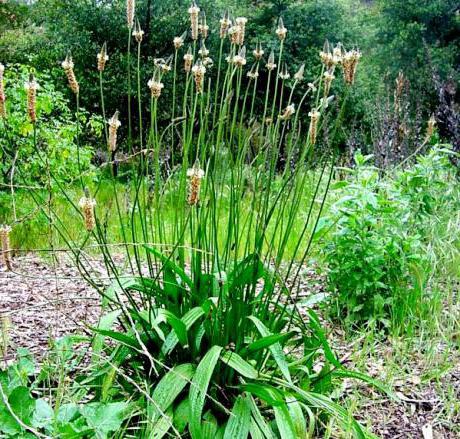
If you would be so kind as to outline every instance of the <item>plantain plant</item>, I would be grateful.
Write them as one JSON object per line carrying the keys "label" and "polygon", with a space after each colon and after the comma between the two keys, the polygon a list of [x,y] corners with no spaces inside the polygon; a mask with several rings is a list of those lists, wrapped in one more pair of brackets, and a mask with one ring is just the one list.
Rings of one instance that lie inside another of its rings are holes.
{"label": "plantain plant", "polygon": [[[231,19],[226,13],[220,22],[218,60],[212,61],[207,47],[209,28],[197,4],[190,5],[190,44],[185,33],[175,38],[172,58],[155,60],[149,85],[151,96],[147,127],[142,98],[142,87],[139,67],[143,32],[134,16],[134,1],[127,1],[129,45],[137,44],[137,76],[128,69],[127,83],[129,112],[127,122],[112,108],[105,132],[112,171],[113,203],[109,206],[96,206],[97,194],[105,179],[93,186],[83,171],[80,175],[82,197],[78,203],[67,195],[87,233],[83,241],[76,244],[49,202],[44,211],[62,239],[66,241],[83,276],[102,293],[105,310],[92,341],[92,371],[79,380],[97,401],[137,401],[120,434],[138,437],[304,438],[320,434],[327,422],[358,438],[370,436],[346,410],[329,396],[336,381],[348,376],[370,381],[366,376],[345,369],[330,347],[317,315],[307,306],[299,307],[301,269],[306,263],[318,227],[334,169],[335,153],[331,146],[342,115],[330,110],[333,75],[343,70],[345,83],[352,87],[360,52],[327,45],[321,53],[321,75],[306,85],[302,65],[292,78],[283,63],[283,48],[288,32],[281,19],[276,30],[275,51],[266,54],[259,43],[251,56],[245,48],[246,18]],[[121,195],[116,184],[121,146],[118,129],[122,123],[130,127],[127,142],[131,167],[130,189]],[[103,217],[108,210],[118,216],[122,239],[121,246],[108,240]],[[108,287],[94,272],[88,251],[95,246],[99,249],[111,281]],[[105,116],[103,71],[110,66],[109,48],[104,45],[97,57],[100,80],[102,107]],[[62,64],[78,107],[80,90],[70,54]],[[137,101],[137,129],[133,128],[131,102]],[[126,265],[121,264],[114,253],[124,249]],[[184,94],[177,97],[175,84],[184,81]],[[40,119],[34,121],[34,139],[40,136]],[[30,193],[39,206],[44,204],[39,193]],[[173,93],[168,97],[163,89],[172,82]],[[258,115],[256,101],[262,97],[263,111]],[[318,147],[321,131],[327,131],[326,140]],[[159,116],[166,113],[171,117],[165,125]],[[55,181],[66,197],[66,188]]]}

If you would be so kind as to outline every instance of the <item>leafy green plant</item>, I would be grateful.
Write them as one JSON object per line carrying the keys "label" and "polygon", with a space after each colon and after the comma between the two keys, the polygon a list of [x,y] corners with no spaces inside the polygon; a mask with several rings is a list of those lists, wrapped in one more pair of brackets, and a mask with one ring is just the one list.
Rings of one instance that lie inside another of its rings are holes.
{"label": "leafy green plant", "polygon": [[[33,138],[33,124],[28,120],[26,108],[27,102],[24,86],[30,72],[28,66],[18,65],[8,65],[5,74],[5,86],[7,90],[6,109],[6,117],[0,120],[0,129],[2,133],[0,140],[0,177],[4,189],[10,184],[38,184],[47,182],[47,166],[52,171],[56,178],[63,182],[68,182],[76,178],[79,172],[77,164],[76,127],[72,119],[71,111],[63,94],[57,91],[46,74],[39,75],[40,90],[37,97],[37,112],[44,122],[40,126],[38,134],[40,139],[37,145],[38,151],[34,145]],[[81,146],[80,151],[80,158],[83,171],[89,171],[92,152],[88,146]],[[85,113],[81,113],[81,122],[97,126],[97,118],[92,121]],[[47,161],[40,159],[38,155],[46,152]],[[21,166],[19,172],[17,170],[19,162]],[[20,171],[23,175],[19,176]]]}
{"label": "leafy green plant", "polygon": [[[55,368],[65,367],[65,376],[75,369],[72,363],[76,359],[72,353],[76,342],[81,341],[81,337],[76,338],[66,337],[57,341],[54,353],[60,359],[54,358],[54,363],[46,362],[39,373],[36,372],[36,365],[30,353],[24,349],[18,350],[17,361],[0,372],[1,393],[0,406],[0,431],[5,438],[19,438],[48,437],[75,438],[90,437],[105,438],[111,433],[119,430],[123,422],[132,412],[134,408],[129,402],[91,402],[83,405],[79,405],[71,401],[73,394],[66,395],[66,401],[62,402],[58,396],[62,394],[60,387],[67,385],[63,382],[58,383],[56,388],[52,387],[61,373]],[[49,369],[53,364],[53,371]]]}
{"label": "leafy green plant", "polygon": [[397,324],[403,324],[408,315],[415,310],[420,299],[420,290],[414,280],[414,273],[417,267],[423,267],[424,255],[421,245],[421,236],[417,231],[413,216],[411,201],[402,195],[390,182],[380,178],[378,170],[367,163],[372,157],[355,154],[356,168],[350,170],[351,175],[350,180],[337,183],[343,192],[332,208],[333,216],[331,220],[337,223],[330,242],[325,248],[325,257],[329,266],[328,279],[333,298],[336,315],[346,320],[348,324],[358,325],[376,322],[387,327],[391,326],[391,320]]}

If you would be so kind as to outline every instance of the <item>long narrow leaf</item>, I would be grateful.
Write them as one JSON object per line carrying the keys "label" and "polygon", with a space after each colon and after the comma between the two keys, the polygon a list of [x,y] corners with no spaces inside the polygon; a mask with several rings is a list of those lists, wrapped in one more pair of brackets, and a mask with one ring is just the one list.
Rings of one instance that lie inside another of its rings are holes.
{"label": "long narrow leaf", "polygon": [[[292,383],[292,379],[289,370],[287,362],[280,343],[274,343],[268,347],[271,353],[281,372],[285,378],[288,382]],[[272,335],[266,326],[257,318],[253,316],[248,317],[255,325],[262,337],[266,337]]]}
{"label": "long narrow leaf", "polygon": [[190,433],[193,439],[202,439],[201,428],[201,417],[208,388],[214,369],[222,351],[222,347],[218,346],[213,346],[202,359],[197,368],[191,385],[190,396],[190,406],[191,412],[189,428],[190,428]]}

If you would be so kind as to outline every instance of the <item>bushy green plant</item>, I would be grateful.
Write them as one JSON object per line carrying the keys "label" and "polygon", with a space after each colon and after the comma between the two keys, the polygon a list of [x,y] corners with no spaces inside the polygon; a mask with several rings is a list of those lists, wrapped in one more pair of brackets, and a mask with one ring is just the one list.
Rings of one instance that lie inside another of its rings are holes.
{"label": "bushy green plant", "polygon": [[[6,108],[6,117],[0,120],[0,130],[2,134],[0,138],[0,178],[5,190],[9,184],[40,184],[47,181],[47,168],[51,170],[56,179],[62,182],[68,182],[76,178],[79,172],[76,140],[77,128],[67,101],[62,93],[58,92],[46,74],[38,74],[38,80],[40,87],[37,96],[37,110],[41,123],[37,125],[38,144],[34,147],[33,136],[33,126],[27,116],[27,99],[24,85],[28,78],[30,71],[27,66],[19,65],[12,66],[8,65],[5,72]],[[81,146],[80,151],[81,170],[87,172],[90,168],[92,149],[87,146]],[[83,111],[80,115],[80,123],[84,125],[89,123],[97,129],[99,118],[90,119]],[[19,162],[21,166],[17,170]]]}
{"label": "bushy green plant", "polygon": [[415,309],[420,296],[420,290],[414,280],[414,270],[423,263],[423,254],[421,246],[421,238],[414,222],[411,202],[398,192],[391,182],[379,177],[379,171],[368,163],[371,157],[356,153],[355,158],[356,167],[350,171],[351,175],[349,181],[340,182],[341,196],[332,207],[333,219],[337,224],[325,251],[326,260],[329,266],[328,279],[330,288],[333,293],[333,306],[338,317],[344,318],[349,325],[359,325],[376,322],[389,327],[392,321],[397,324],[402,324],[407,316]]}

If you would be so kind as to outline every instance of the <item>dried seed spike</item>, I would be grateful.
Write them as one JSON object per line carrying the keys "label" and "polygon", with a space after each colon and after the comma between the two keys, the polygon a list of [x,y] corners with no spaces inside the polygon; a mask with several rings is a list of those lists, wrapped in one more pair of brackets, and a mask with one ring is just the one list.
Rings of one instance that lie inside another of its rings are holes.
{"label": "dried seed spike", "polygon": [[29,118],[31,123],[35,124],[37,119],[36,110],[36,93],[39,87],[39,86],[34,77],[33,74],[29,74],[29,80],[25,84],[25,88],[27,92],[27,105]]}
{"label": "dried seed spike", "polygon": [[220,20],[220,30],[219,34],[221,39],[225,38],[225,37],[227,34],[228,30],[231,25],[231,21],[229,18],[229,16],[228,11],[226,11],[223,16]]}
{"label": "dried seed spike", "polygon": [[70,88],[76,95],[79,94],[79,85],[76,79],[74,71],[74,65],[70,52],[69,52],[66,57],[64,61],[62,63],[62,67],[64,70],[68,80],[68,83]]}
{"label": "dried seed spike", "polygon": [[10,233],[12,229],[9,225],[2,225],[0,228],[0,236],[2,255],[2,260],[8,271],[12,270],[11,254],[10,241]]}
{"label": "dried seed spike", "polygon": [[6,118],[6,107],[5,103],[6,99],[4,88],[4,72],[5,68],[3,64],[1,62],[0,65],[0,118]]}
{"label": "dried seed spike", "polygon": [[248,21],[246,17],[237,17],[235,20],[236,25],[238,29],[238,31],[236,35],[236,44],[240,45],[241,47],[244,43],[245,35],[245,29],[247,21]]}
{"label": "dried seed spike", "polygon": [[199,201],[200,189],[201,185],[201,181],[204,176],[204,171],[200,168],[200,164],[198,158],[194,163],[193,167],[187,170],[187,177],[189,178],[188,193],[189,193],[188,198],[188,205],[192,206],[196,205]]}
{"label": "dried seed spike", "polygon": [[310,144],[313,145],[316,143],[317,137],[317,131],[318,123],[320,116],[320,112],[316,110],[314,110],[308,113],[308,114],[310,118],[310,123],[308,137],[309,135]]}
{"label": "dried seed spike", "polygon": [[156,70],[152,77],[148,82],[148,85],[151,91],[151,95],[154,99],[158,99],[160,97],[162,89],[164,88],[164,84],[160,81],[159,74],[158,75]]}
{"label": "dried seed spike", "polygon": [[193,1],[188,11],[190,15],[191,29],[191,36],[193,40],[197,40],[198,39],[199,29],[199,23],[198,23],[200,8],[197,6],[195,1]]}
{"label": "dried seed spike", "polygon": [[109,57],[107,54],[107,46],[105,42],[104,42],[103,46],[102,44],[101,50],[97,55],[97,60],[98,64],[97,65],[98,69],[100,72],[104,71],[106,62],[108,61]]}
{"label": "dried seed spike", "polygon": [[128,28],[131,29],[133,28],[135,11],[135,0],[127,0],[127,7],[126,11],[127,23]]}
{"label": "dried seed spike", "polygon": [[109,151],[113,152],[116,150],[117,146],[117,131],[121,123],[119,120],[119,113],[120,112],[116,111],[113,115],[107,122],[109,126],[109,130],[108,147]]}
{"label": "dried seed spike", "polygon": [[209,27],[206,22],[206,17],[205,12],[202,12],[201,17],[201,21],[199,25],[199,32],[201,35],[203,39],[206,39],[208,37],[209,31]]}
{"label": "dried seed spike", "polygon": [[[355,77],[358,63],[361,57],[361,52],[358,50],[352,49],[354,50],[344,52],[341,59],[343,69],[344,79],[348,85],[353,85]],[[403,89],[404,83],[404,76],[398,76],[396,94],[398,98],[401,94]]]}
{"label": "dried seed spike", "polygon": [[199,59],[196,64],[193,66],[192,71],[195,81],[197,93],[201,93],[203,92],[203,88],[204,76],[206,72],[206,68],[205,67]]}
{"label": "dried seed spike", "polygon": [[324,72],[323,76],[324,78],[324,96],[328,96],[333,79],[335,79],[335,77],[332,72],[332,70]]}
{"label": "dried seed spike", "polygon": [[188,73],[191,71],[193,60],[194,59],[191,48],[189,45],[187,52],[184,56],[183,58],[184,60],[184,70]]}
{"label": "dried seed spike", "polygon": [[79,201],[79,206],[82,210],[86,231],[92,231],[96,224],[94,210],[96,203],[95,199],[90,197],[89,190],[85,187],[85,195]]}
{"label": "dried seed spike", "polygon": [[432,114],[429,119],[427,125],[426,138],[426,142],[430,140],[433,135],[436,124],[437,124],[434,114]]}

